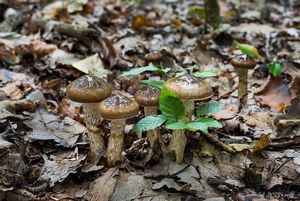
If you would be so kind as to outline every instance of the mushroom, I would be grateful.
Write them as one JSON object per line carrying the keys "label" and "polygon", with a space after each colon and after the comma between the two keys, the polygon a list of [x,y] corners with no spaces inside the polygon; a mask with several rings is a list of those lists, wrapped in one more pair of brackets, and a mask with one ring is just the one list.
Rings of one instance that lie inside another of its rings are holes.
{"label": "mushroom", "polygon": [[104,140],[102,136],[102,130],[97,127],[101,122],[101,117],[98,110],[98,103],[111,95],[111,90],[107,83],[101,78],[93,76],[87,75],[78,78],[68,85],[66,91],[68,97],[73,101],[83,103],[83,111],[88,132],[88,136],[89,140],[92,159],[95,159],[98,151],[104,148],[105,146]]}
{"label": "mushroom", "polygon": [[[149,86],[145,88],[137,91],[134,96],[135,101],[142,107],[144,107],[144,111],[145,117],[152,115],[157,114],[158,109],[159,105],[160,89],[153,87]],[[161,137],[159,128],[158,128],[148,131],[147,135],[150,143],[151,150],[154,150],[154,148],[157,142],[159,143],[161,150],[161,151],[165,152],[165,148],[164,143]]]}
{"label": "mushroom", "polygon": [[[189,74],[178,77],[172,78],[166,81],[164,85],[167,88],[177,95],[182,101],[186,111],[190,118],[194,115],[194,101],[199,100],[204,100],[209,99],[212,95],[212,90],[210,86],[201,80],[201,79]],[[180,164],[183,160],[185,147],[187,143],[187,139],[184,132],[184,129],[177,129],[179,130],[174,130],[172,136],[169,147],[169,150],[174,151],[176,156],[176,162]]]}
{"label": "mushroom", "polygon": [[239,77],[238,96],[239,103],[240,107],[247,105],[248,96],[247,95],[247,85],[248,73],[248,69],[253,69],[256,65],[256,61],[251,57],[245,54],[241,54],[243,55],[239,55],[232,59],[231,62],[232,65],[235,69]]}
{"label": "mushroom", "polygon": [[124,131],[126,123],[126,119],[130,118],[138,114],[139,110],[139,105],[134,100],[123,94],[118,91],[111,96],[104,100],[100,102],[99,107],[99,111],[102,117],[106,119],[111,120],[111,130],[109,138],[108,146],[107,151],[107,158],[108,166],[112,167],[116,165],[117,162],[121,160],[121,155],[124,139]]}

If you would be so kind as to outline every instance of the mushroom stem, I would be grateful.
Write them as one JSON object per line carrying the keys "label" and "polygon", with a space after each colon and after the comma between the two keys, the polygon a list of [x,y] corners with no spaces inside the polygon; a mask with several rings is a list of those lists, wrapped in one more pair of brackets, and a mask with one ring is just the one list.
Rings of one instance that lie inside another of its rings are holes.
{"label": "mushroom stem", "polygon": [[185,108],[185,110],[187,114],[192,116],[194,113],[194,100],[186,100],[182,101]]}
{"label": "mushroom stem", "polygon": [[[157,140],[159,144],[162,152],[164,153],[166,152],[166,148],[160,133],[159,127],[154,129],[147,132],[147,136],[149,140],[150,146],[152,149],[152,151],[154,147],[157,142]],[[145,117],[152,115],[157,114],[158,106],[145,106],[144,109]]]}
{"label": "mushroom stem", "polygon": [[248,94],[247,89],[248,69],[237,68],[236,69],[237,74],[239,77],[238,94],[239,106],[242,107],[247,105],[248,96],[246,95]]}
{"label": "mushroom stem", "polygon": [[[184,129],[178,129],[180,130],[175,130],[173,131],[171,140],[169,146],[169,150],[174,151],[176,156],[176,162],[180,164],[182,163],[184,155],[185,148],[187,143],[187,138],[184,132]],[[186,101],[182,101],[185,108],[187,114],[191,117],[193,116],[194,110],[194,101],[192,100],[184,100]]]}
{"label": "mushroom stem", "polygon": [[178,129],[173,131],[171,140],[169,145],[169,149],[170,151],[174,151],[176,156],[176,161],[179,165],[180,164],[183,162],[184,154],[185,147],[187,143],[187,138],[184,131],[186,131],[183,129]]}
{"label": "mushroom stem", "polygon": [[152,115],[157,114],[158,106],[145,106],[144,109],[145,117]]}
{"label": "mushroom stem", "polygon": [[97,126],[102,123],[101,122],[101,117],[98,111],[98,103],[84,103],[83,106],[83,112],[88,133],[89,142],[90,146],[91,154],[92,159],[96,159],[97,152],[98,152],[105,148],[105,145],[104,140],[102,136],[103,132],[103,130],[98,128]]}
{"label": "mushroom stem", "polygon": [[121,161],[121,155],[124,139],[124,131],[126,123],[126,119],[115,119],[111,120],[111,131],[108,144],[107,153],[107,158],[108,166],[111,167],[115,166],[118,161]]}

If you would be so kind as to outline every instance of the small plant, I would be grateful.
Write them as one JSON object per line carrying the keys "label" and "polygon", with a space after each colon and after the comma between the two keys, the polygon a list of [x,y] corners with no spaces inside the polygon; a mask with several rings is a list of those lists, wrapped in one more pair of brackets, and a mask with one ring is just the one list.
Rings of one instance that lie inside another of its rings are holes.
{"label": "small plant", "polygon": [[[140,74],[148,71],[153,72],[157,72],[161,74],[165,74],[171,71],[171,68],[164,68],[156,66],[151,62],[146,66],[137,68],[130,69],[132,70],[126,72],[121,75],[124,76],[131,76]],[[195,65],[187,68],[182,68],[182,70],[174,73],[176,73],[176,77],[187,74],[192,74],[197,77],[202,78],[212,77],[217,76],[216,73],[216,71],[212,70],[202,71],[198,71],[194,72],[194,70],[196,67]]]}
{"label": "small plant", "polygon": [[133,68],[133,69],[122,74],[122,76],[128,76],[137,75],[144,72],[149,71],[153,72],[157,72],[161,74],[165,74],[171,70],[170,68],[162,68],[155,66],[152,62],[150,63],[146,66],[137,68]]}
{"label": "small plant", "polygon": [[[164,86],[163,87],[160,96],[159,107],[162,114],[156,115],[151,115],[142,119],[136,123],[132,131],[137,132],[148,131],[156,128],[161,126],[165,123],[167,129],[174,130],[184,134],[184,130],[194,131],[200,131],[204,133],[208,133],[210,128],[221,128],[222,126],[219,122],[208,116],[218,112],[222,109],[222,104],[218,102],[207,103],[200,106],[196,111],[197,115],[195,117],[191,116],[187,113],[183,103],[178,96]],[[181,149],[181,145],[176,148]],[[182,150],[184,152],[184,146]],[[173,135],[175,134],[173,131]]]}
{"label": "small plant", "polygon": [[268,68],[269,70],[269,74],[270,74],[275,77],[277,77],[281,75],[282,71],[281,64],[277,62],[274,62],[270,64]]}

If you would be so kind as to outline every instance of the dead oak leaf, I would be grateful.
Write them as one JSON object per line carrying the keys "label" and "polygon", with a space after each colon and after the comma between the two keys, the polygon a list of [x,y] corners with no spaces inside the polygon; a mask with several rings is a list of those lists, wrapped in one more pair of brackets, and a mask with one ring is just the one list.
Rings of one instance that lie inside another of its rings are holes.
{"label": "dead oak leaf", "polygon": [[288,84],[279,77],[273,77],[271,76],[268,81],[268,82],[265,87],[265,88],[260,91],[255,93],[254,96],[255,100],[261,103],[262,105],[269,106],[271,111],[275,112],[279,112],[280,110],[280,106],[281,104],[290,105],[291,99],[291,92],[290,92]]}
{"label": "dead oak leaf", "polygon": [[21,83],[18,81],[10,83],[9,83],[5,86],[1,88],[0,87],[0,91],[4,92],[6,95],[7,96],[13,99],[18,99],[22,97],[22,91],[18,88],[20,87],[18,87]]}
{"label": "dead oak leaf", "polygon": [[267,129],[271,127],[272,123],[272,119],[269,113],[267,112],[250,112],[250,114],[248,115],[241,115],[241,117],[244,121],[247,124],[251,126],[257,127],[263,129]]}

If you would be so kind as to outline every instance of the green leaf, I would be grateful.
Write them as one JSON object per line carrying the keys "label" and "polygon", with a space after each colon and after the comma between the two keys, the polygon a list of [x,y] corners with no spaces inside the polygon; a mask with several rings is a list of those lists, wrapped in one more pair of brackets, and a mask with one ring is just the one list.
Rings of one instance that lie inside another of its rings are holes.
{"label": "green leaf", "polygon": [[196,112],[197,114],[197,116],[212,114],[216,114],[223,108],[223,104],[219,102],[215,101],[215,102],[206,103],[202,105],[198,108]]}
{"label": "green leaf", "polygon": [[148,71],[154,71],[158,70],[158,68],[151,66],[144,66],[146,67],[135,68],[129,71],[122,74],[122,76],[138,75],[138,74]]}
{"label": "green leaf", "polygon": [[143,84],[147,85],[161,89],[162,89],[164,82],[163,81],[151,80],[140,80],[139,82]]}
{"label": "green leaf", "polygon": [[282,71],[281,64],[276,62],[273,62],[269,67],[269,73],[275,77],[277,77],[281,75]]}
{"label": "green leaf", "polygon": [[184,75],[188,73],[185,71],[178,71],[180,72],[176,72],[175,77],[179,77]]}
{"label": "green leaf", "polygon": [[207,71],[201,71],[200,73],[200,71],[192,73],[194,76],[202,78],[212,77],[217,76],[216,72],[218,72],[213,70],[209,70]]}
{"label": "green leaf", "polygon": [[166,117],[162,115],[153,115],[146,117],[142,119],[138,122],[135,125],[132,131],[134,132],[138,132],[147,131],[154,129],[160,126],[166,121]]}
{"label": "green leaf", "polygon": [[206,124],[208,128],[209,127],[217,128],[221,128],[223,127],[222,124],[221,124],[216,120],[212,118],[208,118],[200,117],[201,118],[197,118],[196,121],[196,122],[200,122]]}
{"label": "green leaf", "polygon": [[171,68],[159,68],[158,70],[160,73],[165,74],[171,70]]}
{"label": "green leaf", "polygon": [[192,122],[187,124],[188,128],[188,130],[192,131],[196,131],[199,130],[205,133],[208,133],[208,127],[206,123],[202,122]]}
{"label": "green leaf", "polygon": [[177,123],[174,123],[166,125],[166,128],[169,129],[175,130],[180,129],[188,129],[188,128],[187,124],[179,122],[175,122]]}
{"label": "green leaf", "polygon": [[180,101],[179,97],[175,95],[172,91],[168,90],[167,88],[163,86],[162,89],[160,96],[160,102],[159,100],[160,109],[163,115],[168,118],[173,118],[177,119],[185,115],[185,109],[182,102]]}
{"label": "green leaf", "polygon": [[258,50],[255,47],[248,44],[242,44],[235,41],[236,47],[240,49],[243,54],[246,54],[251,57],[262,57],[259,54]]}
{"label": "green leaf", "polygon": [[199,18],[204,20],[206,15],[205,10],[204,8],[196,7],[190,7],[188,10],[188,14],[193,15],[195,15]]}

